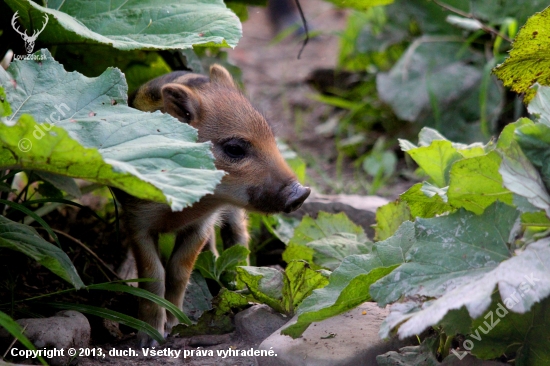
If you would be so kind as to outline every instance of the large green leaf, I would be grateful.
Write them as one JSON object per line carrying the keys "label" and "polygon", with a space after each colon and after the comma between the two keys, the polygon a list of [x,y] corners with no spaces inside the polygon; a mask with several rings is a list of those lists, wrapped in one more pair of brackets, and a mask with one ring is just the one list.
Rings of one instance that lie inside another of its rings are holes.
{"label": "large green leaf", "polygon": [[275,268],[265,267],[241,266],[236,268],[237,274],[237,280],[241,287],[246,287],[256,301],[266,304],[281,313],[285,312],[284,308],[282,304],[283,273]]}
{"label": "large green leaf", "polygon": [[[485,60],[478,54],[464,49],[458,38],[433,36],[425,36],[418,39],[411,45],[392,69],[388,72],[377,74],[377,89],[381,100],[390,105],[395,113],[400,119],[412,122],[417,122],[440,129],[445,126],[449,138],[463,142],[478,141],[484,137],[479,134],[479,122],[484,115],[490,126],[500,114],[502,96],[502,92],[497,83],[490,82],[485,90],[481,87],[484,73]],[[482,95],[486,102],[482,109],[480,102]]]}
{"label": "large green leaf", "polygon": [[437,130],[427,127],[423,127],[420,131],[418,137],[418,146],[407,140],[402,139],[398,139],[401,150],[405,152],[415,149],[418,147],[426,147],[431,145],[435,141],[449,141],[454,149],[461,155],[466,158],[469,157],[473,157],[485,154],[486,150],[490,148],[490,144],[484,145],[478,142],[470,144],[459,143],[450,141]]}
{"label": "large green leaf", "polygon": [[389,273],[398,265],[405,261],[406,255],[414,241],[414,224],[408,220],[400,226],[395,235],[388,239],[374,244],[372,253],[364,255],[352,255],[345,258],[341,265],[330,276],[328,285],[321,289],[316,290],[300,304],[297,313],[298,317],[296,322],[285,327],[282,332],[295,338],[300,336],[312,322],[316,322],[347,311],[370,299],[369,288],[371,284]]}
{"label": "large green leaf", "polygon": [[[0,69],[0,83],[6,90],[8,99],[14,112],[4,123],[0,123],[2,147],[0,151],[0,166],[8,166],[38,170],[84,179],[120,188],[137,197],[166,202],[176,211],[194,203],[206,194],[212,193],[224,172],[215,170],[209,143],[195,144],[197,133],[194,129],[165,114],[140,112],[127,106],[127,86],[122,73],[116,69],[109,69],[97,78],[87,78],[75,72],[69,73],[53,59],[47,50],[42,50],[46,60],[41,62],[27,61],[13,62],[7,72]],[[49,131],[50,125],[37,126],[31,118],[20,116],[25,113],[31,114],[40,122],[47,122],[56,125]],[[70,138],[61,128],[69,132]]]}
{"label": "large green leaf", "polygon": [[284,273],[283,282],[283,306],[287,314],[294,314],[296,309],[302,302],[306,298],[311,294],[313,290],[325,287],[328,284],[327,271],[315,271],[311,269],[308,263],[303,261],[294,261],[289,263]]}
{"label": "large green leaf", "polygon": [[[159,52],[152,52],[139,50],[129,51],[124,51],[113,48],[107,45],[100,44],[96,45],[90,44],[77,45],[71,44],[57,46],[55,54],[57,59],[61,60],[66,70],[76,71],[88,77],[94,77],[101,74],[107,69],[115,65],[124,73],[128,86],[128,90],[130,93],[137,90],[140,86],[155,78],[168,73],[172,71]],[[192,53],[193,49],[188,49],[187,52]],[[199,73],[205,73],[203,69]],[[91,53],[95,56],[90,57]]]}
{"label": "large green leaf", "polygon": [[412,219],[410,210],[406,202],[402,201],[394,201],[378,208],[376,212],[376,225],[374,225],[375,231],[375,241],[379,241],[384,240],[392,236],[401,225],[404,222]]}
{"label": "large green leaf", "polygon": [[49,16],[48,24],[40,35],[40,40],[48,44],[71,44],[94,43],[106,44],[122,50],[145,49],[185,49],[194,46],[228,46],[235,47],[242,34],[241,24],[237,16],[227,8],[222,0],[191,0],[187,1],[169,0],[160,1],[150,0],[116,1],[104,0],[94,1],[72,0],[49,0],[46,7],[29,0],[7,0],[8,5],[19,14],[19,21],[29,30],[31,23],[36,30],[44,23],[44,14]]}
{"label": "large green leaf", "polygon": [[[499,292],[504,305],[510,312],[522,314],[527,312],[535,305],[550,295],[550,272],[547,267],[550,262],[550,237],[531,244],[520,254],[502,262],[491,270],[479,276],[471,276],[459,286],[446,292],[443,296],[434,301],[424,305],[421,310],[411,312],[404,307],[392,309],[392,314],[386,321],[391,320],[389,327],[383,326],[383,331],[399,326],[398,334],[402,338],[420,333],[428,327],[438,324],[447,313],[460,311],[463,307],[467,309],[469,316],[474,319],[483,315],[487,317],[487,311],[492,301],[491,297],[496,288]],[[390,334],[386,331],[379,334],[384,338]],[[524,329],[523,325],[518,329]],[[540,330],[534,330],[535,334]],[[512,332],[516,332],[515,328]]]}
{"label": "large green leaf", "polygon": [[550,189],[550,126],[540,123],[520,126],[516,131],[516,138],[522,150],[531,163],[539,170],[542,179],[547,189]]}
{"label": "large green leaf", "polygon": [[457,208],[464,208],[477,214],[481,214],[485,209],[497,200],[511,204],[513,199],[512,194],[509,190],[503,187],[502,178],[499,172],[501,159],[497,153],[493,151],[488,154],[461,160],[453,164],[450,173],[450,183],[447,193],[450,205]]}
{"label": "large green leaf", "polygon": [[71,284],[78,289],[84,287],[84,285],[71,261],[65,253],[58,247],[44,240],[32,227],[14,222],[0,215],[0,247],[2,247],[17,251],[29,256],[48,269]]}
{"label": "large green leaf", "polygon": [[518,129],[533,126],[533,122],[523,119],[515,123],[506,127],[502,134],[498,144],[498,150],[502,158],[502,162],[499,170],[505,187],[514,193],[527,199],[529,203],[538,208],[545,210],[549,218],[550,216],[550,196],[537,169],[533,165],[525,155],[517,141],[514,138],[513,132]]}
{"label": "large green leaf", "polygon": [[236,268],[238,275],[237,280],[250,291],[254,299],[270,306],[279,312],[291,315],[294,314],[295,308],[301,303],[303,299],[310,295],[313,290],[324,287],[328,282],[325,271],[316,271],[310,268],[309,264],[303,261],[292,261],[283,272],[267,267],[256,267],[244,266]]}
{"label": "large green leaf", "polygon": [[[543,85],[550,86],[550,43],[550,8],[546,8],[545,10],[530,17],[527,22],[520,30],[515,40],[509,57],[503,64],[499,65],[495,68],[494,72],[503,82],[505,86],[509,87],[514,91],[518,93],[526,93],[525,101],[528,102],[534,95],[535,90],[530,90],[530,87],[536,83]],[[524,3],[516,3],[519,8],[523,7]]]}
{"label": "large green leaf", "polygon": [[403,296],[409,297],[414,296],[437,297],[441,296],[453,288],[477,278],[493,269],[501,262],[511,256],[508,245],[513,235],[514,225],[520,213],[513,207],[497,202],[488,208],[479,216],[461,209],[451,215],[428,219],[417,219],[415,223],[415,243],[408,253],[405,263],[388,275],[371,286],[370,291],[373,298],[382,306],[394,302]]}
{"label": "large green leaf", "polygon": [[546,125],[550,126],[550,87],[535,84],[532,88],[536,90],[536,95],[529,103],[528,107],[528,111],[538,119],[538,121]]}
{"label": "large green leaf", "polygon": [[199,272],[195,270],[191,274],[184,298],[183,308],[183,312],[189,316],[193,321],[197,321],[203,313],[212,309],[212,299],[213,297],[204,278],[200,274]]}
{"label": "large green leaf", "polygon": [[[312,260],[315,265],[332,270],[336,269],[347,256],[357,254],[366,254],[370,252],[373,244],[365,238],[363,240],[359,240],[357,235],[348,233],[336,233],[324,238],[310,242],[306,246],[314,251]],[[289,255],[287,255],[285,260],[289,260]],[[293,258],[297,260],[301,258]]]}
{"label": "large green leaf", "polygon": [[[369,242],[362,228],[354,224],[344,213],[334,214],[320,212],[317,219],[306,216],[302,219],[301,223],[295,228],[293,236],[283,254],[283,259],[288,263],[294,260],[304,260],[318,268],[324,267],[332,269],[336,267],[341,260],[347,255],[368,252],[369,246]],[[331,248],[334,243],[335,246]]]}
{"label": "large green leaf", "polygon": [[438,187],[444,187],[448,185],[449,181],[449,175],[452,164],[456,161],[462,159],[462,155],[457,150],[450,141],[435,140],[428,146],[423,146],[411,149],[406,151],[419,166],[433,181]]}
{"label": "large green leaf", "polygon": [[407,190],[407,191],[400,195],[400,200],[406,202],[410,210],[410,213],[413,218],[419,217],[426,218],[430,218],[435,216],[452,210],[452,207],[446,202],[445,202],[440,194],[434,194],[426,195],[425,190],[426,184],[421,183],[417,183]]}

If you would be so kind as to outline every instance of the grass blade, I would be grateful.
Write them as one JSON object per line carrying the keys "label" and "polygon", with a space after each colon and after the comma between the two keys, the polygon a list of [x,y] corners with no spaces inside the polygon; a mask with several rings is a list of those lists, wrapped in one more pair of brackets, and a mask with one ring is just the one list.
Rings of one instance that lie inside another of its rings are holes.
{"label": "grass blade", "polygon": [[52,237],[56,241],[57,246],[61,248],[57,235],[55,233],[47,223],[39,216],[34,212],[29,209],[23,205],[11,201],[0,199],[0,203],[2,203],[22,212],[31,217],[41,225]]}
{"label": "grass blade", "polygon": [[165,341],[164,340],[163,336],[155,329],[150,325],[142,321],[127,315],[111,310],[99,307],[81,304],[61,303],[42,303],[45,305],[58,309],[78,311],[82,313],[93,315],[120,323],[140,331],[142,331],[160,343]]}
{"label": "grass blade", "polygon": [[[4,328],[28,349],[31,350],[36,350],[35,346],[31,343],[29,339],[23,334],[21,326],[14,320],[4,312],[0,311],[0,327]],[[38,358],[43,365],[48,365],[44,359],[40,355],[36,358]]]}
{"label": "grass blade", "polygon": [[99,284],[87,286],[87,289],[94,290],[102,290],[122,292],[128,293],[151,301],[165,308],[173,314],[180,322],[188,325],[192,325],[191,321],[179,308],[169,301],[154,294],[146,290],[125,285],[121,284],[103,283],[104,284]]}

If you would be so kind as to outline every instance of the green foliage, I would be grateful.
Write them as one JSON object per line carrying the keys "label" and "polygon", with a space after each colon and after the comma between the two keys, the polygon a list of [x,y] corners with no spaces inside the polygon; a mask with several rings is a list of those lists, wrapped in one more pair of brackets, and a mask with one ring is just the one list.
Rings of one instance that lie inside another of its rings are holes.
{"label": "green foliage", "polygon": [[186,295],[184,298],[183,310],[193,321],[197,321],[204,312],[212,309],[212,303],[213,297],[205,280],[198,271],[194,270],[191,275],[186,291]]}
{"label": "green foliage", "polygon": [[494,71],[497,76],[502,80],[505,86],[509,87],[514,91],[518,93],[526,93],[525,100],[527,103],[535,96],[536,90],[530,88],[537,83],[550,87],[550,58],[547,56],[550,51],[550,25],[549,21],[550,13],[550,8],[543,9],[543,11],[532,16],[520,30],[515,40],[512,48],[510,52],[510,57],[503,63],[497,66]]}
{"label": "green foliage", "polygon": [[496,152],[491,152],[485,155],[464,159],[458,162],[452,166],[449,188],[447,192],[449,204],[456,208],[463,207],[470,211],[480,214],[489,206],[493,203],[498,200],[512,205],[512,193],[502,185],[502,179],[498,173],[501,159]]}
{"label": "green foliage", "polygon": [[[542,309],[550,294],[550,279],[544,265],[549,259],[550,242],[545,226],[548,221],[548,186],[542,178],[546,164],[544,142],[550,135],[542,122],[535,123],[524,119],[504,128],[495,150],[486,154],[459,160],[452,164],[449,191],[449,205],[455,208],[464,207],[456,212],[442,217],[416,220],[416,240],[405,263],[370,287],[371,295],[382,305],[404,296],[408,301],[402,306],[396,306],[381,329],[381,336],[388,337],[392,328],[398,329],[398,334],[403,337],[421,333],[428,326],[442,325],[448,335],[453,335],[458,331],[470,333],[475,346],[471,353],[483,358],[494,358],[504,353],[515,354],[517,365],[534,365],[546,362],[542,349],[548,346],[547,342],[541,342],[534,324],[544,324],[547,317]],[[516,223],[520,213],[515,207],[518,195],[525,198],[531,203],[531,210],[536,212],[522,214],[522,221],[540,229],[538,236],[527,233],[521,238],[522,231]],[[497,314],[506,312],[506,317],[500,315],[497,326],[479,340],[480,326],[487,331],[487,320],[491,309]],[[477,191],[470,198],[468,204],[451,199],[451,192],[459,191],[458,186],[467,191],[473,188]],[[459,172],[470,164],[469,174],[456,175],[461,178],[453,181],[453,172]],[[485,207],[488,197],[497,197],[506,204],[495,202]],[[436,248],[444,248],[446,254],[442,257]],[[429,202],[430,213],[434,212],[434,202]],[[441,207],[440,213],[449,212],[449,207]],[[527,158],[520,140],[530,153]],[[536,98],[543,98],[543,102],[547,94],[541,93]],[[496,312],[499,302],[503,308]],[[425,303],[422,299],[435,299]],[[512,201],[511,192],[517,195]],[[465,208],[477,214],[465,212]],[[518,246],[523,248],[513,253]],[[529,143],[524,142],[527,134]],[[541,121],[545,118],[542,110]]]}
{"label": "green foliage", "polygon": [[85,289],[90,290],[103,290],[108,291],[123,292],[131,294],[135,296],[140,297],[146,299],[163,307],[175,316],[180,322],[185,324],[190,325],[191,323],[190,319],[180,309],[170,302],[165,299],[158,296],[150,292],[143,289],[121,284],[115,283],[106,283],[100,284],[86,286]]}
{"label": "green foliage", "polygon": [[[196,144],[196,130],[166,114],[141,112],[126,106],[127,88],[123,73],[116,69],[108,69],[99,78],[89,79],[77,73],[67,73],[60,64],[54,61],[48,51],[43,50],[46,60],[41,62],[25,61],[15,61],[6,72],[0,69],[0,83],[9,91],[7,98],[16,113],[7,118],[5,123],[0,124],[2,144],[0,155],[0,166],[42,170],[71,177],[81,178],[119,188],[137,197],[166,202],[174,209],[180,209],[194,203],[204,195],[212,192],[223,173],[215,170],[209,144]],[[37,126],[32,118],[24,113],[30,113],[36,120],[56,124],[43,127]],[[28,75],[28,83],[18,82],[20,74]]]}
{"label": "green foliage", "polygon": [[291,261],[284,272],[268,267],[255,267],[245,266],[237,268],[237,280],[241,287],[250,291],[252,298],[256,301],[267,304],[278,311],[289,315],[293,315],[297,306],[316,289],[324,287],[328,282],[325,272],[312,270],[309,265],[303,261]]}
{"label": "green foliage", "polygon": [[296,322],[285,327],[281,332],[295,338],[300,336],[312,322],[319,321],[349,310],[370,299],[369,287],[376,281],[392,271],[396,266],[405,260],[405,254],[409,249],[412,243],[411,236],[413,232],[412,223],[403,225],[393,237],[384,241],[374,244],[371,254],[357,255],[352,255],[344,259],[340,266],[331,274],[328,285],[321,289],[315,291],[302,303],[297,312],[298,318]]}
{"label": "green foliage", "polygon": [[[16,322],[9,316],[0,310],[0,326],[11,334],[16,339],[28,349],[31,350],[36,350],[35,346],[29,340],[23,333],[24,332],[20,325]],[[37,356],[38,360],[44,365],[48,365],[46,361],[44,360],[42,356]]]}
{"label": "green foliage", "polygon": [[84,287],[84,285],[76,269],[66,254],[59,248],[43,239],[32,227],[12,221],[3,216],[0,216],[0,247],[6,248],[20,252],[32,258],[45,267],[78,289]]}
{"label": "green foliage", "polygon": [[8,5],[15,11],[19,11],[19,21],[29,30],[31,25],[43,24],[45,14],[49,16],[48,24],[40,36],[40,40],[49,45],[76,43],[106,44],[121,50],[148,49],[185,49],[194,46],[236,46],[242,32],[239,20],[225,5],[222,0],[198,0],[191,3],[173,0],[154,3],[143,1],[126,2],[115,8],[111,6],[111,2],[106,0],[90,2],[74,0],[60,0],[48,1],[44,7],[32,1],[26,2],[7,0]]}
{"label": "green foliage", "polygon": [[[494,299],[487,313],[493,312],[495,318],[500,321],[488,334],[483,336],[482,342],[477,343],[472,350],[473,354],[482,359],[488,359],[495,358],[511,350],[517,352],[516,360],[516,364],[531,365],[542,365],[550,363],[550,357],[547,352],[548,342],[545,338],[550,321],[550,298],[547,298],[538,303],[534,304],[532,310],[528,313],[524,314],[520,314],[513,312],[508,312],[500,301]],[[473,321],[472,326],[473,330],[486,329],[485,320],[481,317]]]}
{"label": "green foliage", "polygon": [[[377,213],[377,239],[384,239],[372,245],[371,253],[347,256],[330,276],[328,285],[312,293],[298,308],[298,320],[281,331],[293,337],[300,336],[311,323],[343,312],[373,298],[382,306],[396,302],[380,331],[381,337],[388,337],[394,329],[401,338],[421,333],[430,326],[438,326],[446,336],[440,351],[446,357],[454,334],[463,333],[474,342],[473,355],[484,358],[494,358],[504,354],[516,358],[516,365],[537,365],[547,362],[544,350],[549,342],[540,335],[548,319],[545,305],[550,297],[550,278],[546,266],[550,259],[548,183],[546,177],[549,161],[547,157],[550,128],[545,124],[547,116],[543,107],[548,103],[545,87],[540,87],[536,98],[542,98],[529,110],[537,110],[538,123],[523,119],[506,127],[496,144],[467,146],[450,142],[434,130],[424,129],[419,136],[420,148],[407,141],[401,141],[402,148],[418,162],[434,184],[418,183],[402,195],[399,200],[380,208]],[[490,311],[509,314],[498,318],[499,322],[487,337],[487,321]]]}
{"label": "green foliage", "polygon": [[74,310],[82,313],[96,316],[113,321],[143,332],[158,342],[164,342],[164,337],[157,330],[147,323],[138,319],[129,316],[106,308],[82,304],[54,302],[56,303],[45,303],[43,304],[53,308],[67,310]]}
{"label": "green foliage", "polygon": [[4,117],[8,116],[12,114],[11,108],[8,101],[7,102],[5,91],[3,87],[0,87],[0,117]]}
{"label": "green foliage", "polygon": [[[452,207],[448,204],[447,189],[442,189],[425,182],[423,183],[417,183],[404,193],[400,195],[400,200],[407,204],[402,204],[402,206],[408,208],[412,218],[420,217],[429,218],[433,217],[442,212],[452,211]],[[401,221],[405,221],[402,219],[395,220],[391,220],[392,223]],[[388,233],[383,236],[387,237]]]}
{"label": "green foliage", "polygon": [[213,334],[223,334],[233,332],[234,328],[231,317],[233,314],[233,310],[239,310],[249,305],[245,296],[235,292],[230,291],[223,287],[218,295],[212,299],[210,309],[206,309],[198,319],[197,323],[190,326],[186,326],[182,324],[178,325],[173,329],[172,334],[177,334],[184,337],[196,335]]}
{"label": "green foliage", "polygon": [[[128,86],[128,91],[132,92],[148,81],[172,71],[164,59],[156,52],[138,50],[126,51],[115,49],[106,45],[71,45],[58,45],[55,54],[56,59],[63,64],[64,68],[69,71],[77,71],[88,77],[95,77],[101,75],[105,70],[114,65],[124,73]],[[194,52],[190,48],[187,52]],[[94,58],[89,56],[94,54]]]}
{"label": "green foliage", "polygon": [[397,160],[396,154],[393,151],[384,149],[385,142],[384,139],[379,139],[375,144],[372,149],[365,157],[362,163],[362,166],[366,173],[373,178],[371,190],[375,192],[389,180],[396,170]]}
{"label": "green foliage", "polygon": [[[416,40],[389,72],[377,74],[377,88],[381,100],[390,105],[400,119],[411,122],[416,122],[439,129],[445,126],[451,137],[465,141],[479,141],[482,137],[478,124],[482,117],[480,113],[485,113],[492,125],[501,111],[502,93],[497,83],[489,83],[485,91],[480,88],[484,73],[483,69],[485,60],[472,50],[464,50],[459,38],[454,43],[450,37],[425,36]],[[479,102],[483,92],[486,101],[485,110],[481,110]]]}
{"label": "green foliage", "polygon": [[397,230],[402,222],[411,219],[411,215],[410,208],[402,202],[397,201],[395,202],[391,202],[378,208],[376,214],[376,225],[374,225],[375,231],[375,241],[382,241],[392,236]]}
{"label": "green foliage", "polygon": [[356,225],[343,213],[334,215],[323,212],[320,212],[318,218],[314,219],[308,216],[304,217],[299,225],[295,228],[293,237],[289,241],[286,249],[283,255],[283,260],[289,263],[295,260],[304,260],[317,269],[322,268],[335,269],[346,255],[359,254],[369,252],[370,244],[362,228]]}
{"label": "green foliage", "polygon": [[[214,190],[224,173],[215,169],[209,143],[196,143],[197,131],[162,113],[144,113],[128,107],[128,83],[133,90],[148,80],[171,71],[175,59],[181,60],[194,54],[191,48],[235,46],[243,31],[239,19],[221,0],[200,0],[192,2],[165,1],[161,3],[140,0],[112,6],[111,2],[47,1],[43,7],[35,2],[9,1],[0,3],[3,29],[12,28],[8,21],[17,10],[17,25],[29,34],[45,25],[37,43],[51,47],[30,55],[40,60],[13,61],[7,71],[0,69],[0,203],[4,216],[0,216],[0,247],[24,253],[68,282],[76,289],[118,291],[144,298],[166,308],[184,324],[192,324],[187,316],[171,303],[144,290],[114,283],[85,286],[68,256],[60,249],[56,234],[42,217],[64,204],[83,207],[71,201],[103,184],[121,189],[136,197],[168,203],[175,211],[187,207]],[[88,305],[57,302],[48,305],[55,308],[71,309],[113,320],[144,332],[157,341],[163,341],[163,336],[145,322],[111,310]],[[246,263],[246,249],[238,247],[213,263],[213,275],[217,280],[230,281],[225,276],[239,264]],[[190,289],[203,303],[196,302],[186,308],[194,317],[211,308],[211,295],[203,278],[195,274]],[[19,49],[24,42],[18,37],[3,36],[0,48],[2,56],[9,49]],[[0,311],[0,322],[27,347],[34,348],[17,330]],[[50,243],[28,225],[20,224],[19,220],[26,223],[37,221],[59,246]],[[244,297],[235,293],[224,297],[222,309],[237,306]],[[97,184],[80,188],[73,178],[84,179]],[[72,289],[49,293],[16,302],[68,292]],[[244,2],[232,6],[246,17]],[[25,185],[23,189],[12,189],[14,180]],[[145,50],[175,50],[162,53]],[[56,63],[51,54],[64,64]],[[98,214],[92,214],[106,223]]]}
{"label": "green foliage", "polygon": [[393,0],[336,0],[327,0],[336,5],[341,7],[352,8],[359,10],[365,10],[375,6],[385,5],[389,4],[393,2]]}
{"label": "green foliage", "polygon": [[[380,280],[370,288],[371,294],[382,306],[396,301],[402,296],[412,297],[419,296],[430,298],[440,297],[450,289],[470,281],[491,270],[499,263],[511,256],[507,241],[513,234],[514,224],[520,213],[514,208],[500,203],[496,203],[484,211],[482,215],[477,215],[462,209],[450,215],[427,219],[416,218],[415,224],[414,243],[406,257],[406,262],[388,276]],[[441,255],[441,248],[445,248],[445,255]]]}
{"label": "green foliage", "polygon": [[210,251],[203,252],[199,255],[195,264],[195,269],[199,270],[202,276],[216,281],[222,287],[230,287],[235,277],[235,270],[237,266],[246,265],[247,258],[250,251],[242,245],[235,245],[222,252],[218,258],[215,258],[214,254]]}
{"label": "green foliage", "polygon": [[[357,161],[356,166],[363,166],[374,179],[369,192],[375,192],[378,184],[374,171],[383,160],[380,154],[376,160],[371,157],[377,153],[367,153],[373,146],[380,131],[389,136],[403,137],[425,126],[443,130],[452,140],[461,142],[486,141],[497,132],[505,113],[513,112],[517,117],[523,113],[522,105],[506,94],[501,86],[491,74],[491,68],[503,61],[510,46],[509,38],[516,36],[518,24],[522,25],[530,15],[548,5],[542,0],[520,3],[513,1],[473,1],[451,0],[442,2],[419,0],[397,0],[386,7],[374,7],[362,12],[353,12],[348,19],[348,24],[341,37],[338,71],[333,76],[340,81],[321,91],[326,94],[315,99],[344,110],[337,115],[338,125],[334,128],[339,152]],[[526,24],[523,38],[531,42],[530,48],[522,48],[522,54],[505,62],[504,69],[508,70],[506,86],[514,80],[524,80],[522,92],[538,80],[543,84],[547,74],[545,50],[548,40],[543,29],[547,28],[545,21],[547,9]],[[513,63],[521,64],[525,53],[530,55],[530,63],[523,63],[526,75],[520,77]],[[347,76],[346,71],[353,71],[353,77]],[[531,35],[538,32],[536,40]],[[521,31],[516,44],[522,36]]]}
{"label": "green foliage", "polygon": [[453,147],[450,141],[441,140],[437,140],[432,142],[429,146],[422,146],[417,148],[406,150],[407,154],[414,160],[423,171],[426,174],[430,177],[435,185],[442,187],[448,185],[451,166],[455,161],[459,160],[463,157],[458,153],[457,149]]}

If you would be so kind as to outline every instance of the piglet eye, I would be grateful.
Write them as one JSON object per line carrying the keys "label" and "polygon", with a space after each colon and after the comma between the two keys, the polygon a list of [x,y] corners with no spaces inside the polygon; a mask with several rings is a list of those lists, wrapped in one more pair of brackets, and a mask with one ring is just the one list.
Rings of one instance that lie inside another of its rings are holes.
{"label": "piglet eye", "polygon": [[239,140],[230,140],[223,145],[223,151],[229,158],[234,159],[240,159],[245,158],[248,145],[245,141]]}

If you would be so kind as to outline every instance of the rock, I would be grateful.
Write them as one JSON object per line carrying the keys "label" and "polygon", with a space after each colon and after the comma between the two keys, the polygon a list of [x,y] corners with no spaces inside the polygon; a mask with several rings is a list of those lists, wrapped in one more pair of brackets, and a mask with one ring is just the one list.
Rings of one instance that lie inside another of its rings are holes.
{"label": "rock", "polygon": [[235,326],[238,334],[245,340],[257,345],[263,341],[275,331],[281,327],[289,321],[289,319],[278,313],[268,306],[263,304],[259,305],[255,305],[235,315]]}
{"label": "rock", "polygon": [[[48,318],[38,318],[20,319],[16,321],[21,327],[26,328],[24,333],[35,346],[38,349],[63,349],[66,357],[56,357],[47,360],[52,366],[65,365],[70,361],[71,357],[67,355],[67,348],[74,348],[87,347],[90,341],[91,330],[90,325],[86,317],[82,314],[76,311],[69,310],[56,313],[55,316]],[[9,339],[12,337],[4,330],[0,330],[0,338],[5,338]],[[14,345],[14,347],[23,349],[26,347]]]}
{"label": "rock", "polygon": [[323,195],[316,192],[312,191],[311,195],[303,204],[301,208],[291,215],[291,216],[300,218],[307,214],[313,217],[317,217],[319,211],[323,211],[331,213],[338,213],[343,212],[356,224],[362,226],[368,236],[372,238],[374,235],[374,230],[371,226],[376,223],[375,216],[377,208],[390,202],[382,197],[374,196],[346,195]]}
{"label": "rock", "polygon": [[[412,340],[399,341],[397,338],[386,341],[379,339],[378,332],[381,324],[388,314],[389,310],[380,308],[374,303],[364,303],[358,307],[340,315],[312,324],[304,333],[302,337],[296,339],[280,334],[280,329],[263,341],[259,347],[260,351],[274,349],[276,356],[257,357],[259,366],[367,366],[377,365],[375,356],[412,344]],[[296,320],[295,316],[291,322]]]}

